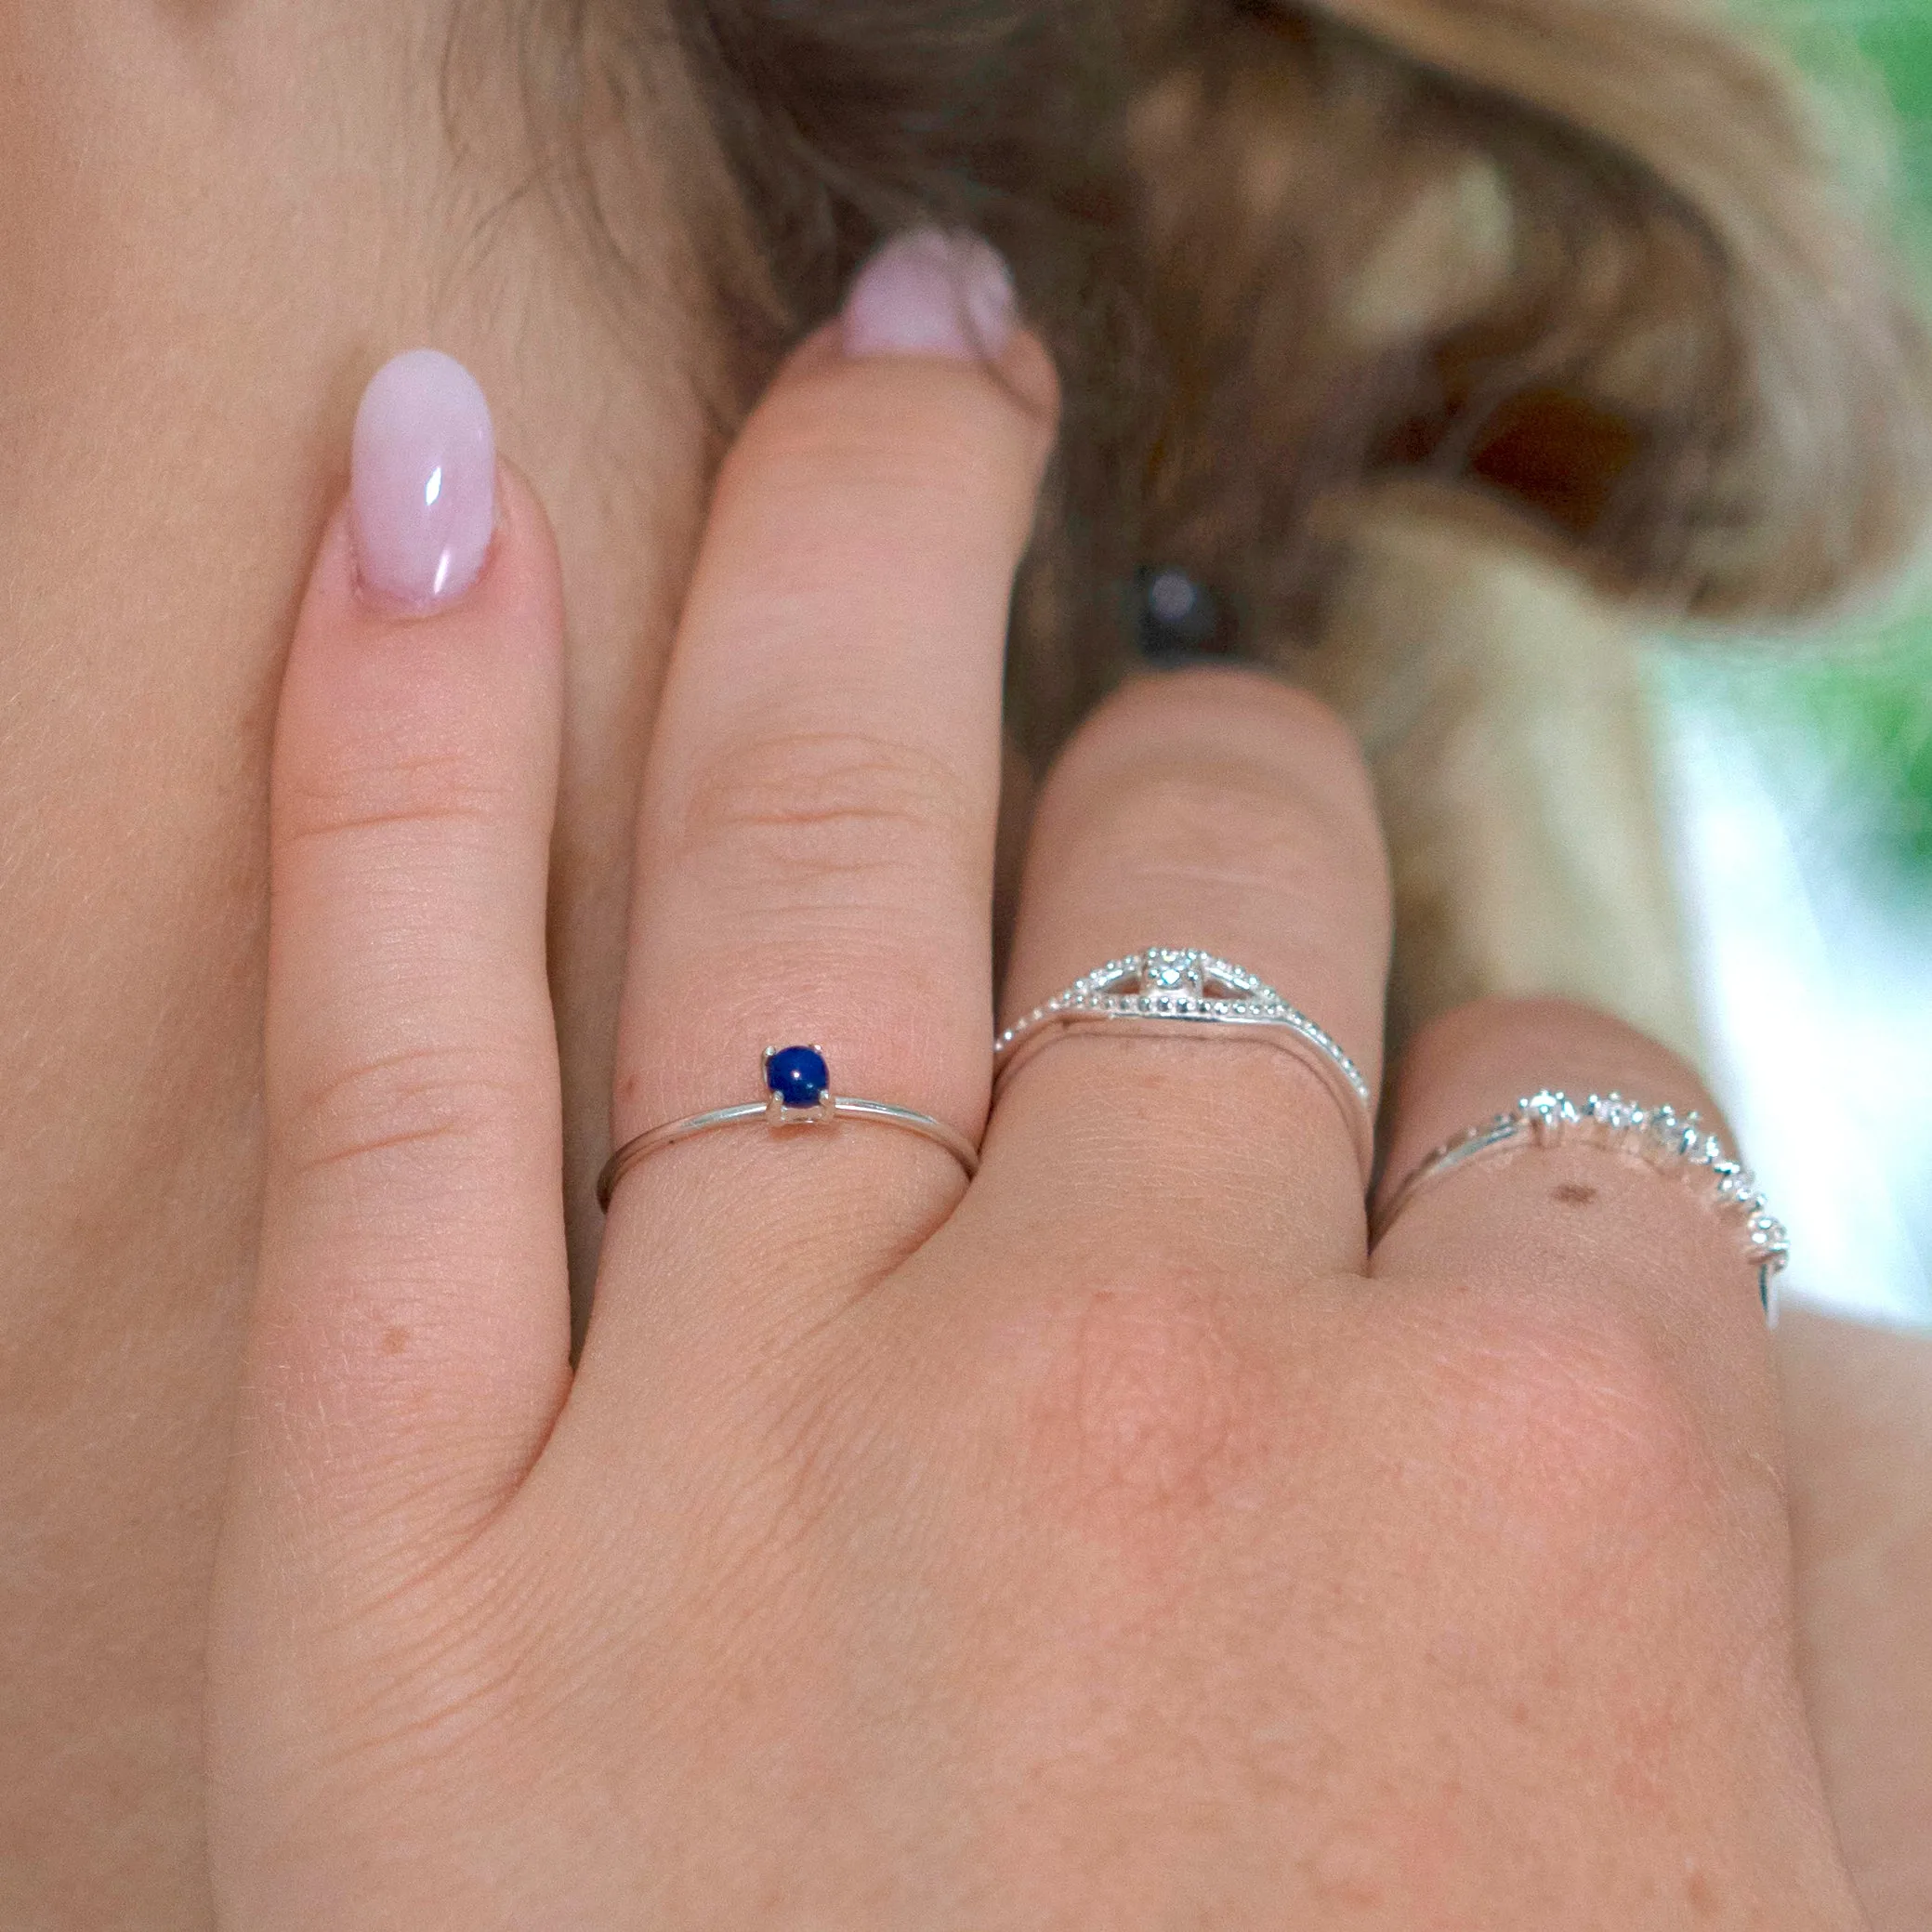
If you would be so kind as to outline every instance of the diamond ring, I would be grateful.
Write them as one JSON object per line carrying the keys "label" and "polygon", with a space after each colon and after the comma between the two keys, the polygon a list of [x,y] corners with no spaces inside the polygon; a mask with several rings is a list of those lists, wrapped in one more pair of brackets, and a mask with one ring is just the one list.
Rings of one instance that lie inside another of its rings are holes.
{"label": "diamond ring", "polygon": [[995,1092],[1035,1051],[1068,1031],[1091,1026],[1131,1026],[1136,1032],[1210,1037],[1223,1029],[1231,1036],[1259,1038],[1286,1048],[1319,1076],[1345,1117],[1365,1181],[1373,1163],[1373,1101],[1368,1084],[1351,1058],[1330,1034],[1246,969],[1198,949],[1152,947],[1110,963],[1086,975],[1009,1026],[994,1042]]}
{"label": "diamond ring", "polygon": [[1390,1194],[1372,1229],[1372,1246],[1420,1191],[1472,1160],[1503,1150],[1571,1143],[1598,1146],[1639,1157],[1654,1167],[1707,1183],[1713,1204],[1741,1218],[1747,1261],[1757,1268],[1760,1298],[1768,1320],[1776,1321],[1769,1280],[1787,1266],[1790,1247],[1784,1227],[1771,1213],[1750,1171],[1728,1154],[1717,1137],[1706,1131],[1696,1111],[1681,1114],[1669,1105],[1641,1107],[1613,1092],[1575,1101],[1562,1092],[1544,1089],[1518,1100],[1516,1107],[1451,1138],[1426,1156]]}
{"label": "diamond ring", "polygon": [[970,1180],[980,1162],[973,1142],[948,1124],[921,1112],[887,1103],[834,1096],[823,1051],[813,1045],[766,1048],[762,1067],[767,1094],[765,1100],[740,1103],[662,1124],[634,1137],[613,1151],[598,1178],[597,1194],[599,1207],[607,1211],[616,1184],[638,1162],[664,1147],[718,1128],[757,1120],[780,1130],[824,1125],[847,1119],[883,1124],[916,1133],[944,1147],[958,1162]]}

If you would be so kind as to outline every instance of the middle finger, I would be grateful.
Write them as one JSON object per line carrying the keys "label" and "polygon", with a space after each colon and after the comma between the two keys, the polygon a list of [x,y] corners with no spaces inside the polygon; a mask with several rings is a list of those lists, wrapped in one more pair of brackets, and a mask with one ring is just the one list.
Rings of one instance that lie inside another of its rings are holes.
{"label": "middle finger", "polygon": [[[843,318],[795,352],[727,458],[667,676],[644,781],[613,1108],[615,1144],[664,1122],[763,1097],[760,1049],[795,1045],[822,1047],[834,1093],[916,1109],[977,1139],[987,1101],[992,861],[998,794],[1002,664],[1013,575],[1031,530],[1058,394],[1045,351],[1001,315],[1005,269],[985,244],[922,233],[890,246],[858,283]],[[754,1123],[664,1148],[624,1176],[612,1201],[598,1313],[607,1335],[629,1297],[661,1311],[665,1297],[728,1323],[733,1291],[808,1305],[878,1271],[919,1240],[958,1197],[959,1166],[918,1137],[859,1122],[777,1135]]]}
{"label": "middle finger", "polygon": [[[1081,976],[1151,946],[1205,953],[1251,971],[1343,1048],[1373,1097],[1378,1078],[1391,908],[1387,866],[1368,775],[1347,728],[1312,699],[1257,674],[1219,669],[1146,679],[1117,695],[1077,735],[1046,784],[1034,818],[1004,1016],[1008,1023]],[[1079,1203],[1098,1210],[1118,1250],[1203,1264],[1216,1248],[1245,1265],[1264,1250],[1274,1272],[1315,1273],[1362,1265],[1369,1112],[1315,1049],[1282,1051],[1281,1032],[1222,1024],[1176,1027],[1156,1038],[1131,1023],[1107,1019],[1046,1038],[1003,1078],[986,1150],[989,1181],[1033,1188],[1057,1224]]]}

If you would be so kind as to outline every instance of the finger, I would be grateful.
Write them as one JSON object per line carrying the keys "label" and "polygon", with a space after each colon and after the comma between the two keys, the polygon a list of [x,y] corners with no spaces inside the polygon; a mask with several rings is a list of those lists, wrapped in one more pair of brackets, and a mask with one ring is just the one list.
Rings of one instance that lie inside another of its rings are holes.
{"label": "finger", "polygon": [[[1375,1277],[1460,1289],[1472,1282],[1513,1303],[1650,1336],[1675,1354],[1694,1354],[1710,1398],[1749,1387],[1755,1430],[1768,1413],[1769,1359],[1755,1265],[1749,1260],[1743,1210],[1718,1205],[1714,1176],[1697,1165],[1666,1169],[1579,1136],[1560,1144],[1478,1156],[1412,1195],[1377,1238],[1370,1267]],[[1732,1135],[1696,1071],[1665,1048],[1609,1017],[1564,1001],[1484,1002],[1454,1011],[1421,1032],[1405,1057],[1387,1117],[1387,1152],[1377,1204],[1382,1218],[1407,1177],[1438,1146],[1544,1089],[1582,1100],[1594,1094],[1692,1113],[1736,1155]]]}
{"label": "finger", "polygon": [[[1043,349],[1012,325],[1004,267],[985,245],[919,236],[887,250],[857,285],[845,317],[794,355],[724,464],[665,684],[641,797],[631,946],[620,1027],[613,1129],[618,1143],[658,1123],[763,1096],[760,1050],[796,1043],[823,1048],[835,1093],[922,1111],[978,1138],[988,1079],[992,868],[1000,766],[1000,688],[1009,598],[1051,439],[1056,386]],[[598,1316],[607,1347],[638,1255],[647,1254],[655,1295],[729,1322],[735,1280],[800,1306],[890,1264],[958,1199],[962,1171],[951,1154],[914,1135],[850,1123],[821,1130],[720,1132],[656,1152],[621,1181],[608,1227]],[[989,368],[952,320],[962,296],[1004,346]]]}
{"label": "finger", "polygon": [[544,953],[547,853],[559,756],[560,628],[557,565],[543,513],[524,485],[496,466],[484,399],[459,365],[425,350],[386,365],[371,385],[358,418],[351,500],[327,530],[296,628],[283,684],[272,773],[270,938],[266,1043],[268,1157],[263,1244],[244,1436],[259,1483],[294,1490],[296,1506],[389,1519],[459,1525],[492,1508],[532,1459],[560,1400],[567,1373],[568,1317],[561,1227],[559,1081]]}
{"label": "finger", "polygon": [[[1347,730],[1316,701],[1255,673],[1204,670],[1144,680],[1117,695],[1078,734],[1047,782],[1036,811],[1004,1014],[1008,1021],[1107,962],[1154,945],[1200,949],[1250,970],[1341,1044],[1374,1092],[1391,917],[1387,865],[1368,778]],[[1162,1254],[1180,1231],[1189,1244],[1226,1242],[1292,1269],[1319,1270],[1359,1265],[1364,1242],[1362,1113],[1300,1058],[1252,1029],[1204,1029],[1169,1039],[1108,1024],[1061,1032],[1004,1079],[985,1155],[1018,1185],[1100,1210],[1121,1242]]]}

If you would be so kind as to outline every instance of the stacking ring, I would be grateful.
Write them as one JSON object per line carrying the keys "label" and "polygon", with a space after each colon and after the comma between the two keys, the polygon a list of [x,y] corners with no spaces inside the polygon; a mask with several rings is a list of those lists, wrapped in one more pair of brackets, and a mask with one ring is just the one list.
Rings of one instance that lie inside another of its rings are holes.
{"label": "stacking ring", "polygon": [[1091,971],[1014,1023],[997,1037],[994,1049],[995,1092],[1034,1052],[1070,1031],[1094,1026],[1129,1027],[1139,1032],[1213,1038],[1216,1032],[1261,1039],[1287,1049],[1318,1075],[1346,1119],[1365,1183],[1373,1164],[1373,1103],[1368,1084],[1353,1061],[1330,1034],[1246,969],[1200,950],[1151,947]]}
{"label": "stacking ring", "polygon": [[1518,1100],[1516,1107],[1451,1138],[1427,1154],[1389,1195],[1372,1229],[1372,1246],[1419,1193],[1455,1170],[1481,1157],[1526,1148],[1570,1144],[1593,1145],[1634,1156],[1659,1169],[1707,1183],[1712,1203],[1741,1219],[1747,1261],[1757,1268],[1760,1301],[1769,1321],[1776,1321],[1770,1281],[1789,1262],[1789,1243],[1784,1227],[1770,1212],[1749,1169],[1729,1156],[1718,1137],[1705,1130],[1696,1111],[1682,1115],[1670,1106],[1640,1107],[1613,1092],[1575,1101],[1562,1092],[1544,1089]]}
{"label": "stacking ring", "polygon": [[607,1211],[615,1187],[626,1172],[650,1154],[682,1140],[723,1127],[761,1120],[776,1129],[819,1126],[848,1119],[881,1124],[916,1133],[945,1148],[959,1163],[969,1179],[977,1173],[980,1158],[971,1140],[950,1124],[922,1112],[883,1102],[833,1096],[825,1056],[818,1046],[767,1047],[762,1059],[767,1099],[740,1103],[662,1124],[624,1142],[611,1155],[598,1179],[597,1193],[599,1208]]}

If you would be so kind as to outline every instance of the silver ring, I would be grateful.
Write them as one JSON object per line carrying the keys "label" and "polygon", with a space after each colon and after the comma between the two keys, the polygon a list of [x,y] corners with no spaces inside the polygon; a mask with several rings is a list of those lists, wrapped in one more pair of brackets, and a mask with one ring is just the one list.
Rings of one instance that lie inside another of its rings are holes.
{"label": "silver ring", "polygon": [[663,1148],[716,1129],[758,1120],[779,1129],[825,1125],[846,1119],[872,1122],[912,1131],[940,1145],[958,1161],[969,1180],[978,1171],[980,1158],[972,1141],[947,1123],[916,1111],[883,1102],[833,1096],[823,1051],[816,1046],[766,1047],[762,1063],[768,1093],[766,1100],[740,1103],[661,1124],[627,1140],[611,1153],[599,1176],[596,1190],[599,1207],[607,1212],[615,1185],[638,1162]]}
{"label": "silver ring", "polygon": [[1742,1217],[1747,1261],[1758,1268],[1760,1300],[1768,1320],[1776,1321],[1769,1280],[1788,1265],[1789,1244],[1785,1228],[1770,1212],[1751,1171],[1728,1154],[1718,1138],[1705,1130],[1697,1111],[1680,1114],[1669,1105],[1642,1107],[1615,1093],[1588,1096],[1580,1104],[1562,1092],[1544,1089],[1518,1100],[1516,1107],[1451,1138],[1427,1154],[1400,1182],[1373,1222],[1372,1245],[1381,1240],[1396,1218],[1421,1191],[1471,1161],[1494,1152],[1570,1143],[1597,1146],[1639,1157],[1657,1169],[1711,1181],[1711,1198],[1717,1206]]}
{"label": "silver ring", "polygon": [[1092,1025],[1130,1025],[1136,1032],[1212,1037],[1216,1028],[1285,1047],[1320,1077],[1347,1121],[1365,1182],[1373,1164],[1373,1100],[1366,1082],[1351,1058],[1327,1032],[1246,969],[1198,949],[1152,947],[1099,966],[1019,1019],[997,1037],[994,1049],[995,1092],[1037,1049],[1069,1031]]}

